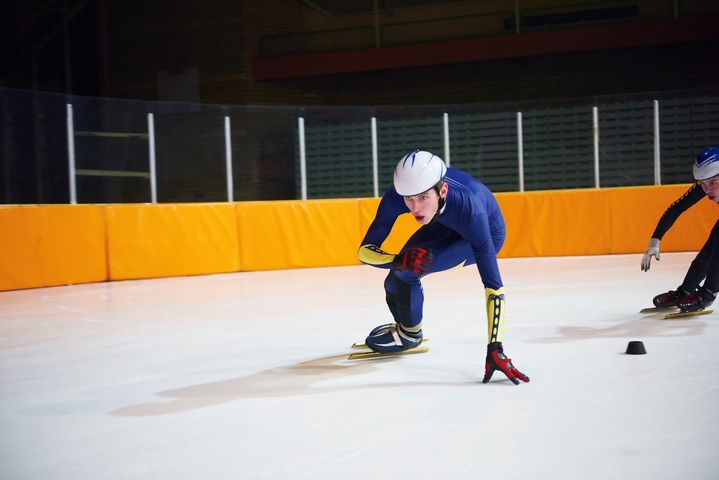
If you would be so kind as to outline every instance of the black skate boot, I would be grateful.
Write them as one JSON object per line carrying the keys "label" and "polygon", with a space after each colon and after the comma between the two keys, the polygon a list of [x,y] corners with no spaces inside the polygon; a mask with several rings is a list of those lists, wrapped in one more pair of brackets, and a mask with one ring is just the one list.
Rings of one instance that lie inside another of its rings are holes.
{"label": "black skate boot", "polygon": [[703,287],[699,287],[696,291],[688,294],[678,301],[677,305],[682,312],[693,312],[705,309],[713,303],[717,295]]}
{"label": "black skate boot", "polygon": [[678,306],[678,301],[690,293],[684,290],[680,287],[676,290],[672,290],[658,295],[653,298],[653,303],[655,307],[662,308],[674,307]]}

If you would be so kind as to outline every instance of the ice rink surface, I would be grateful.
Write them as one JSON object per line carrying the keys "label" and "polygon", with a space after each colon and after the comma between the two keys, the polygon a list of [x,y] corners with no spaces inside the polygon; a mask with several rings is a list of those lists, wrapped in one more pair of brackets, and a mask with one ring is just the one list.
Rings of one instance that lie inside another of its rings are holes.
{"label": "ice rink surface", "polygon": [[[0,479],[385,479],[719,479],[719,313],[675,321],[637,313],[656,294],[679,285],[694,253],[667,254],[646,273],[639,271],[640,255],[500,260],[508,300],[503,345],[517,367],[531,377],[531,383],[515,386],[497,372],[489,384],[482,384],[486,339],[484,292],[475,266],[425,277],[425,336],[430,337],[428,353],[377,360],[346,361],[352,342],[363,339],[372,327],[389,321],[382,286],[385,271],[365,266],[261,272],[90,284],[0,293]],[[628,341],[642,340],[649,354],[641,356],[624,354]]]}

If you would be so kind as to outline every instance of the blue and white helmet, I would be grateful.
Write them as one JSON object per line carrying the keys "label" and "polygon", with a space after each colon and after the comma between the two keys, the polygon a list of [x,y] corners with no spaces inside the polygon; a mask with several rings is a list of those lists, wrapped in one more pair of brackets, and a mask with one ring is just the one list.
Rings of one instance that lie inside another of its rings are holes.
{"label": "blue and white helmet", "polygon": [[399,195],[406,196],[413,196],[424,192],[435,186],[446,174],[447,168],[443,160],[439,157],[429,152],[420,150],[417,150],[406,155],[400,160],[395,169],[394,174],[393,181],[395,189]]}
{"label": "blue and white helmet", "polygon": [[696,181],[706,180],[719,174],[719,147],[708,147],[698,154],[694,162],[693,169],[693,175]]}

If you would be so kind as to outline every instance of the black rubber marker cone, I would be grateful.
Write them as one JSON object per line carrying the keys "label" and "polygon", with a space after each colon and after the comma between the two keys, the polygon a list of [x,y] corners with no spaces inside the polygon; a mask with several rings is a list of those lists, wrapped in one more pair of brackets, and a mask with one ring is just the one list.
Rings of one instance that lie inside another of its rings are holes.
{"label": "black rubber marker cone", "polygon": [[638,355],[647,354],[646,350],[642,341],[630,341],[627,347],[626,354]]}

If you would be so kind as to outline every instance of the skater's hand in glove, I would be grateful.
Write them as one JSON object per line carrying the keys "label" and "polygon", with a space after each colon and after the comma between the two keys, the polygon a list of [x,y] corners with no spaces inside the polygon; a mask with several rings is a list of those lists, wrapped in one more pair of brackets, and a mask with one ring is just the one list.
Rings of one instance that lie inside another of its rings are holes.
{"label": "skater's hand in glove", "polygon": [[660,240],[656,238],[651,238],[649,242],[646,250],[641,261],[641,271],[647,271],[650,269],[651,257],[655,256],[658,262],[660,259]]}
{"label": "skater's hand in glove", "polygon": [[413,272],[417,275],[420,275],[426,271],[433,258],[431,250],[426,249],[419,247],[411,247],[404,252],[396,255],[393,264],[396,270],[404,271],[408,270]]}
{"label": "skater's hand in glove", "polygon": [[488,383],[494,372],[498,370],[505,374],[515,385],[519,385],[520,381],[526,382],[530,381],[529,377],[515,368],[510,359],[504,355],[501,342],[493,342],[488,345],[487,355],[485,369],[485,375],[483,379],[483,383]]}

